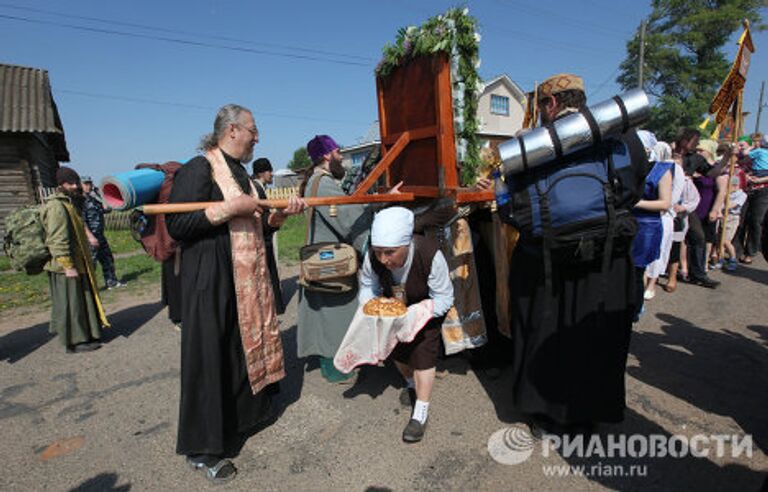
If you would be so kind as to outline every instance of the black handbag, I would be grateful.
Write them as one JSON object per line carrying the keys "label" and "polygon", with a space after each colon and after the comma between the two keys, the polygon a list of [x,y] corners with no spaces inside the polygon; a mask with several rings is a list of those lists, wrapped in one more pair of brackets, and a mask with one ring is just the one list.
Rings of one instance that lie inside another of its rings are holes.
{"label": "black handbag", "polygon": [[685,221],[687,216],[687,212],[680,212],[673,218],[673,232],[682,232],[685,228]]}

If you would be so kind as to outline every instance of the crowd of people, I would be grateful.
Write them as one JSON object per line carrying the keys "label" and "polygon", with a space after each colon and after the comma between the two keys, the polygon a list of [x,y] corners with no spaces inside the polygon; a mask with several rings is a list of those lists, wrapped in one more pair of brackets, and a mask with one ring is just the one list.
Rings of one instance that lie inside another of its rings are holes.
{"label": "crowd of people", "polygon": [[701,138],[698,130],[684,127],[672,144],[657,140],[653,133],[643,130],[639,132],[650,161],[654,163],[646,178],[643,199],[636,204],[634,211],[639,227],[633,247],[633,256],[638,272],[643,278],[643,302],[655,298],[658,278],[666,275],[665,292],[675,292],[679,281],[713,289],[720,284],[709,276],[710,271],[722,269],[733,273],[740,264],[750,264],[760,249],[763,224],[768,206],[768,144],[761,133],[741,136],[735,145]]}
{"label": "crowd of people", "polygon": [[[360,307],[375,297],[400,299],[407,307],[420,306],[426,318],[412,338],[388,347],[387,356],[402,377],[401,405],[412,409],[401,436],[405,443],[421,442],[425,434],[438,361],[446,352],[445,326],[482,325],[470,338],[478,345],[488,342],[472,359],[486,364],[495,357],[511,368],[509,396],[536,437],[545,432],[590,432],[596,423],[622,421],[625,407],[625,369],[633,323],[642,313],[644,303],[654,298],[660,276],[666,292],[674,292],[679,280],[714,289],[719,284],[707,274],[714,268],[734,269],[756,256],[768,200],[768,151],[761,135],[741,138],[735,147],[701,139],[698,130],[683,129],[671,145],[657,140],[651,132],[634,130],[577,153],[578,162],[604,164],[623,186],[610,212],[610,237],[595,236],[555,250],[523,228],[514,235],[514,254],[506,255],[479,240],[480,231],[517,225],[509,208],[422,209],[365,205],[307,206],[306,198],[347,196],[340,183],[345,174],[339,145],[328,135],[318,135],[306,144],[311,160],[299,192],[284,209],[261,208],[273,169],[268,159],[255,160],[251,177],[244,167],[251,159],[260,134],[250,110],[232,103],[218,110],[211,133],[203,138],[199,154],[176,171],[168,203],[218,202],[205,209],[166,215],[165,223],[180,252],[171,260],[177,281],[174,321],[181,321],[181,385],[176,452],[215,483],[234,479],[238,470],[229,458],[233,448],[270,419],[270,402],[286,373],[278,317],[285,309],[271,238],[289,216],[307,212],[306,245],[340,243],[352,246],[361,260],[358,273],[322,290],[302,281],[298,297],[298,357],[317,357],[322,377],[331,384],[354,384],[357,370],[343,370],[334,359]],[[69,168],[59,170],[60,192],[46,203],[43,215],[53,259],[48,266],[54,308],[51,325],[73,351],[89,350],[98,344],[100,326],[107,324],[95,286],[88,242],[93,246],[93,261],[101,260],[108,287],[118,286],[96,204],[85,206],[87,229],[74,205],[81,179]],[[587,107],[583,79],[561,73],[542,83],[537,93],[542,125],[549,125]],[[612,159],[628,155],[629,165],[615,171]],[[468,289],[479,292],[477,306],[465,302]],[[488,258],[471,259],[474,250],[496,252]],[[476,189],[491,189],[493,181],[480,178]],[[736,156],[736,170],[728,181],[731,156]],[[721,231],[725,231],[724,254],[720,254]],[[469,250],[469,262],[458,258]],[[573,160],[553,163],[567,167]],[[399,193],[399,183],[389,193]]]}

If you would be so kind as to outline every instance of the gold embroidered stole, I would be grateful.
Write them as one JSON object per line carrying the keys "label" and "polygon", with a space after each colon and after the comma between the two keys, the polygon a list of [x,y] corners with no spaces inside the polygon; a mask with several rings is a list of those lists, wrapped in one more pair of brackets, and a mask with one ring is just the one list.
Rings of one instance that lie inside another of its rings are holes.
{"label": "gold embroidered stole", "polygon": [[[262,225],[260,213],[250,217],[235,217],[228,221],[231,242],[233,269],[239,327],[250,385],[254,395],[268,385],[278,381],[284,377],[283,352],[269,273],[267,267]],[[225,200],[230,200],[244,193],[233,176],[220,149],[214,149],[205,153],[212,169],[214,180],[221,190]],[[249,180],[251,195],[257,196],[253,183]]]}
{"label": "gold embroidered stole", "polygon": [[[98,313],[99,319],[103,327],[107,328],[112,327],[108,321],[100,298],[94,273],[94,266],[91,260],[90,248],[85,231],[85,225],[79,214],[75,210],[72,204],[67,201],[61,201],[67,212],[73,228],[75,248],[74,254],[80,256],[81,261],[84,266],[92,295]],[[73,264],[78,265],[77,258],[73,258]]]}

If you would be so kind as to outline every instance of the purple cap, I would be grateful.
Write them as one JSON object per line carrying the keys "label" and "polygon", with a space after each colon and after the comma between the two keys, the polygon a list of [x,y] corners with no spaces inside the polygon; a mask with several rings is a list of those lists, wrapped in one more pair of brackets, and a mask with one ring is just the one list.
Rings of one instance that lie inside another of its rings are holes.
{"label": "purple cap", "polygon": [[340,147],[329,135],[317,135],[307,143],[307,150],[313,163],[317,163],[325,155]]}

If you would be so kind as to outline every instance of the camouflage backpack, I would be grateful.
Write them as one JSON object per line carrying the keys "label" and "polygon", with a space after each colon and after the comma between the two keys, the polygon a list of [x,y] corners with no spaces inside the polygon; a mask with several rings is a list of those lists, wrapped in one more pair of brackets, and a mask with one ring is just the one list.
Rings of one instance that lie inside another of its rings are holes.
{"label": "camouflage backpack", "polygon": [[12,267],[18,270],[22,270],[31,276],[41,273],[45,264],[51,257],[45,243],[45,231],[40,216],[40,205],[28,205],[16,210],[7,216],[5,220],[5,229],[4,250],[10,261]]}

